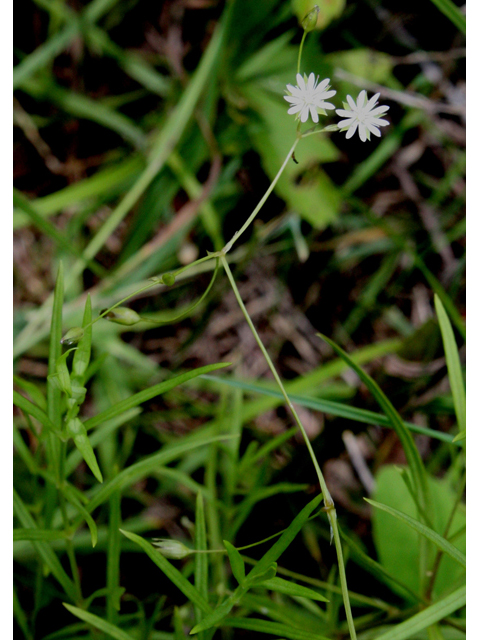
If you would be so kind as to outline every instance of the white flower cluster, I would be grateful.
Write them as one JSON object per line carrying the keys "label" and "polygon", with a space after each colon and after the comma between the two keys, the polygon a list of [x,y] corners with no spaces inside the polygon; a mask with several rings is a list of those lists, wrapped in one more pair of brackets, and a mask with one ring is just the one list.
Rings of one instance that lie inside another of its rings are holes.
{"label": "white flower cluster", "polygon": [[[343,119],[338,122],[338,129],[346,132],[346,139],[351,138],[357,130],[362,141],[370,140],[370,133],[380,138],[381,134],[379,127],[387,125],[388,121],[382,118],[388,110],[389,106],[377,106],[378,99],[381,94],[378,93],[368,100],[366,90],[361,90],[356,101],[349,95],[343,109],[336,109],[336,113]],[[328,78],[319,82],[312,72],[308,77],[297,74],[297,87],[288,83],[284,99],[291,104],[288,114],[297,114],[295,119],[299,119],[302,123],[306,122],[310,115],[314,123],[318,123],[319,119],[318,114],[326,115],[326,110],[335,108],[333,104],[325,101],[335,95],[336,91],[330,90]]]}

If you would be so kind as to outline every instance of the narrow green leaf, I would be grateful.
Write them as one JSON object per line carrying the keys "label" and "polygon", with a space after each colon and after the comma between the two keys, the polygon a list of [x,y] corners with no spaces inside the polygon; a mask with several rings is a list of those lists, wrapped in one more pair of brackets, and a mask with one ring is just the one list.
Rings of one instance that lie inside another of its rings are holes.
{"label": "narrow green leaf", "polygon": [[174,607],[174,640],[187,640],[187,636],[185,634],[183,630],[183,621],[179,611],[178,607]]}
{"label": "narrow green leaf", "polygon": [[99,482],[103,483],[103,477],[101,472],[92,446],[89,440],[85,426],[79,418],[73,418],[66,423],[66,431],[69,436],[73,438],[75,445],[82,455],[82,456],[96,478]]}
{"label": "narrow green leaf", "polygon": [[90,294],[87,294],[82,325],[84,332],[82,337],[78,344],[73,358],[72,367],[72,378],[78,386],[83,386],[85,379],[85,374],[90,361],[91,353],[92,329],[91,323],[92,319],[91,301]]}
{"label": "narrow green leaf", "polygon": [[283,579],[278,577],[277,577],[264,581],[261,586],[273,591],[296,597],[303,597],[324,602],[329,602],[329,600],[314,590]]}
{"label": "narrow green leaf", "polygon": [[[64,292],[63,263],[60,262],[55,286],[53,303],[52,316],[50,331],[50,337],[48,371],[49,377],[57,372],[57,361],[61,354],[61,346],[60,341],[62,337],[62,313]],[[49,381],[47,376],[47,399],[48,415],[57,428],[61,429],[61,392]]]}
{"label": "narrow green leaf", "polygon": [[[332,415],[367,424],[377,424],[384,427],[393,428],[390,419],[382,414],[344,404],[339,402],[321,398],[289,393],[290,398],[292,402],[304,407]],[[282,400],[283,396],[280,391],[257,384],[228,376],[203,375],[202,379],[251,392]],[[403,421],[404,425],[409,431],[447,442],[452,444],[453,440],[452,435]],[[279,436],[288,439],[286,433]],[[262,449],[270,444],[269,441]]]}
{"label": "narrow green leaf", "polygon": [[364,498],[364,500],[375,507],[384,511],[401,520],[434,543],[439,548],[459,563],[466,568],[466,557],[453,545],[433,530],[410,516],[401,512],[396,509],[369,499]]}
{"label": "narrow green leaf", "polygon": [[205,616],[200,623],[194,626],[190,632],[191,636],[200,632],[205,631],[217,625],[223,621],[240,599],[245,590],[239,587],[229,598],[220,605],[211,613]]}
{"label": "narrow green leaf", "polygon": [[414,482],[416,487],[419,492],[420,503],[423,509],[427,502],[426,495],[427,491],[425,470],[420,455],[410,432],[406,429],[402,420],[390,401],[372,378],[361,369],[348,354],[331,340],[322,334],[318,334],[321,338],[331,346],[337,355],[343,359],[357,374],[375,398],[382,409],[391,422],[392,426],[401,442],[413,475]]}
{"label": "narrow green leaf", "polygon": [[101,488],[92,498],[86,507],[89,513],[107,500],[114,491],[119,490],[126,486],[129,486],[140,479],[144,478],[175,459],[196,448],[205,446],[213,442],[217,442],[229,437],[224,435],[220,436],[197,438],[199,434],[192,434],[192,440],[189,439],[182,443],[164,447],[161,451],[124,469],[113,478],[104,484]]}
{"label": "narrow green leaf", "polygon": [[[63,588],[65,592],[72,601],[76,601],[77,595],[75,586],[64,570],[58,558],[46,541],[31,541],[38,555],[42,561],[48,568],[55,578]],[[36,523],[21,499],[17,492],[13,488],[13,503],[14,511],[22,527],[29,529],[38,529]]]}
{"label": "narrow green leaf", "polygon": [[65,482],[61,490],[66,498],[81,514],[85,520],[90,531],[93,549],[96,545],[98,540],[98,533],[96,524],[92,517],[81,503],[79,499],[75,496],[73,487]]}
{"label": "narrow green leaf", "polygon": [[414,637],[420,632],[453,613],[465,605],[466,601],[466,587],[463,586],[458,589],[449,595],[405,621],[398,624],[393,628],[385,633],[377,636],[375,640],[408,640]]}
{"label": "narrow green leaf", "polygon": [[466,17],[455,4],[454,4],[452,0],[430,0],[465,36],[466,32]]}
{"label": "narrow green leaf", "polygon": [[279,539],[266,553],[248,575],[249,580],[250,579],[265,572],[273,562],[275,562],[288,547],[302,528],[303,524],[307,521],[310,515],[321,502],[323,495],[318,495],[305,506],[284,532]]}
{"label": "narrow green leaf", "polygon": [[[207,537],[203,497],[199,490],[197,494],[196,503],[195,532],[195,550],[207,550]],[[208,601],[208,558],[206,553],[198,553],[194,555],[195,570],[194,568],[195,584],[196,588],[206,601]],[[195,619],[197,625],[202,621],[202,611],[197,605],[195,608]],[[204,640],[205,634],[199,632],[199,640]]]}
{"label": "narrow green leaf", "polygon": [[133,533],[121,529],[121,533],[126,537],[140,546],[150,558],[189,600],[207,614],[211,613],[211,609],[207,601],[191,583],[160,553],[147,541],[141,537]]}
{"label": "narrow green leaf", "polygon": [[30,540],[34,540],[38,541],[41,540],[45,541],[54,540],[65,539],[66,535],[64,531],[52,530],[42,530],[35,528],[18,528],[13,530],[13,541]]}
{"label": "narrow green leaf", "polygon": [[55,431],[56,427],[55,426],[47,414],[41,409],[16,391],[14,389],[13,394],[13,403],[19,408],[27,414],[30,415],[36,419],[48,430]]}
{"label": "narrow green leaf", "polygon": [[291,640],[331,640],[323,636],[312,632],[294,628],[281,623],[274,622],[253,618],[230,617],[223,622],[223,627],[228,627],[249,630],[273,635],[279,638],[287,638]]}
{"label": "narrow green leaf", "polygon": [[105,633],[116,640],[136,640],[136,636],[131,636],[118,627],[97,616],[77,607],[70,605],[66,603],[62,603],[67,610],[75,616],[99,630]]}
{"label": "narrow green leaf", "polygon": [[442,335],[450,385],[452,393],[459,431],[462,432],[466,431],[466,404],[465,389],[460,360],[457,346],[451,324],[440,298],[435,294],[434,301]]}
{"label": "narrow green leaf", "polygon": [[216,364],[204,366],[174,377],[144,390],[120,402],[90,419],[85,421],[85,428],[89,430],[108,420],[117,416],[127,410],[137,406],[142,403],[152,398],[168,391],[185,382],[205,373],[220,369],[230,365],[230,363],[218,363]]}
{"label": "narrow green leaf", "polygon": [[240,554],[236,548],[228,541],[224,540],[223,542],[228,554],[229,559],[233,575],[237,581],[241,585],[245,578],[245,565],[243,560]]}
{"label": "narrow green leaf", "polygon": [[27,393],[30,397],[33,403],[37,406],[44,411],[46,411],[47,407],[46,399],[44,395],[37,385],[29,381],[23,379],[18,376],[14,375],[13,380],[14,384]]}
{"label": "narrow green leaf", "polygon": [[267,569],[263,572],[258,574],[252,575],[253,572],[250,572],[245,581],[244,586],[250,588],[262,584],[266,581],[274,579],[276,575],[277,569],[277,562],[272,562]]}

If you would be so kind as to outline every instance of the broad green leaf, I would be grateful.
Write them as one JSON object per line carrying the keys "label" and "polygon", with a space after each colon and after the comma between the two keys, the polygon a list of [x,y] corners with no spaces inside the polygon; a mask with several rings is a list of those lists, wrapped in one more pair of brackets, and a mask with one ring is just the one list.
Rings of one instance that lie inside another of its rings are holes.
{"label": "broad green leaf", "polygon": [[85,427],[89,430],[108,420],[113,418],[130,409],[156,396],[166,392],[187,381],[198,376],[230,365],[230,363],[218,363],[216,364],[204,366],[174,377],[144,390],[129,397],[97,415],[85,421]]}
{"label": "broad green leaf", "polygon": [[228,554],[229,559],[233,575],[237,581],[241,585],[245,578],[245,565],[240,553],[230,542],[224,540],[223,542]]}
{"label": "broad green leaf", "polygon": [[[372,516],[373,537],[380,563],[390,575],[394,576],[417,594],[420,590],[419,575],[419,537],[417,532],[404,522],[400,521],[384,511],[373,509]],[[399,470],[393,464],[381,468],[376,476],[376,488],[372,496],[375,501],[385,504],[413,518],[417,518],[417,508],[411,495],[401,478]],[[436,479],[429,476],[428,480],[431,505],[430,514],[434,530],[443,535],[456,499],[455,493],[450,487],[448,481]],[[451,585],[464,574],[464,569],[445,554],[441,560],[433,591],[434,597],[439,597],[450,589]],[[465,524],[465,507],[460,507],[454,515],[449,536],[462,529]],[[452,544],[459,550],[460,554],[465,555],[465,534],[461,534]],[[391,587],[403,597],[407,595],[392,582]],[[402,549],[401,555],[397,552]]]}
{"label": "broad green leaf", "polygon": [[318,334],[321,338],[331,346],[337,355],[341,357],[357,374],[375,398],[382,409],[391,422],[393,428],[402,444],[406,457],[411,469],[414,481],[415,488],[419,493],[419,502],[423,509],[427,504],[427,496],[426,473],[419,453],[412,436],[405,426],[402,420],[390,401],[383,392],[374,380],[360,368],[348,354],[331,340],[322,334]]}
{"label": "broad green leaf", "polygon": [[193,585],[157,550],[147,541],[141,537],[133,533],[121,529],[121,533],[126,537],[140,546],[150,558],[161,570],[190,601],[201,609],[204,613],[211,614],[211,608],[207,601]]}
{"label": "broad green leaf", "polygon": [[267,589],[295,597],[304,597],[310,599],[326,602],[329,602],[329,600],[314,590],[283,579],[278,577],[276,577],[265,581],[260,585]]}
{"label": "broad green leaf", "polygon": [[[394,64],[391,56],[375,49],[354,47],[356,48],[344,51],[336,51],[325,56],[325,62],[331,64],[333,68],[339,68],[350,73],[355,76],[377,83],[384,83],[388,81],[391,75]],[[335,99],[345,100],[345,95],[339,91]],[[341,80],[340,84],[344,84]],[[360,89],[356,89],[357,93]]]}
{"label": "broad green leaf", "polygon": [[391,507],[366,498],[364,498],[369,504],[390,514],[396,518],[404,522],[422,535],[426,537],[430,540],[441,550],[452,558],[462,566],[466,568],[466,556],[444,538],[428,527],[411,517]]}
{"label": "broad green leaf", "polygon": [[77,418],[73,418],[66,423],[66,431],[68,435],[73,438],[75,445],[82,455],[85,461],[98,481],[102,483],[103,481],[103,477],[97,462],[96,457],[91,444],[84,424]]}
{"label": "broad green leaf", "polygon": [[465,389],[458,349],[456,343],[452,327],[443,305],[439,297],[435,294],[434,298],[436,311],[440,326],[444,347],[450,385],[454,403],[458,426],[460,432],[466,432],[466,404]]}
{"label": "broad green leaf", "polygon": [[376,636],[376,640],[409,640],[417,636],[416,634],[439,621],[449,616],[457,610],[465,606],[466,600],[466,587],[462,586],[454,592],[405,621],[398,624],[393,628],[385,633]]}
{"label": "broad green leaf", "polygon": [[118,627],[97,616],[77,607],[64,603],[63,606],[71,613],[80,619],[97,629],[105,633],[116,640],[136,640],[136,637],[128,634]]}
{"label": "broad green leaf", "polygon": [[333,20],[339,17],[345,8],[346,0],[291,0],[292,4],[292,9],[299,21],[300,26],[306,15],[317,5],[320,10],[315,28],[318,30],[322,30]]}

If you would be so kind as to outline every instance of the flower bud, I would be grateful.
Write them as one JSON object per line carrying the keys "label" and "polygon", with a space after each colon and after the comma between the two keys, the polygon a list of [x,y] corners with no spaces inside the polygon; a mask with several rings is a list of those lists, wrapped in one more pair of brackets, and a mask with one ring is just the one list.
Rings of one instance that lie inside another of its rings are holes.
{"label": "flower bud", "polygon": [[167,273],[162,275],[160,279],[162,283],[166,285],[167,286],[172,286],[175,282],[175,275],[171,273]]}
{"label": "flower bud", "polygon": [[[133,310],[129,308],[125,307],[117,307],[109,311],[104,317],[112,322],[120,324],[129,326],[137,323],[141,321],[140,316]],[[101,311],[102,315],[106,310],[105,309]]]}
{"label": "flower bud", "polygon": [[60,341],[61,344],[69,347],[78,343],[82,338],[84,334],[84,330],[80,327],[75,327],[70,329]]}
{"label": "flower bud", "polygon": [[156,538],[152,540],[152,543],[159,551],[164,557],[174,559],[180,559],[185,557],[191,554],[192,550],[187,547],[182,543],[176,540],[165,538]]}
{"label": "flower bud", "polygon": [[309,13],[306,14],[301,23],[301,24],[305,32],[309,32],[315,29],[317,23],[318,15],[321,9],[316,4]]}

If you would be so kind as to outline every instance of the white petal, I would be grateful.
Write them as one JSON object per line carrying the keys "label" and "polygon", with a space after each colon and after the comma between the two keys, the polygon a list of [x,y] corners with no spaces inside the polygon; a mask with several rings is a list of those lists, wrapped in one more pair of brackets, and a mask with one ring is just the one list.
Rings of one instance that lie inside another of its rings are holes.
{"label": "white petal", "polygon": [[306,122],[308,118],[309,114],[309,109],[308,105],[304,105],[301,111],[300,118],[302,123]]}
{"label": "white petal", "polygon": [[301,91],[304,92],[306,91],[306,87],[304,79],[301,74],[298,73],[296,77],[297,81],[297,84]]}
{"label": "white petal", "polygon": [[360,138],[363,142],[366,141],[367,138],[366,133],[366,129],[364,124],[363,123],[359,123],[359,132]]}
{"label": "white petal", "polygon": [[349,119],[342,120],[338,122],[339,129],[340,128],[349,127],[355,123],[357,119],[353,118],[349,118]]}
{"label": "white petal", "polygon": [[310,114],[312,119],[314,123],[318,123],[319,121],[319,117],[317,112],[314,106],[312,105],[310,105]]}
{"label": "white petal", "polygon": [[365,104],[367,95],[365,90],[362,90],[359,94],[357,98],[357,104],[356,102],[357,109],[363,108]]}
{"label": "white petal", "polygon": [[379,106],[371,111],[369,114],[371,116],[383,115],[387,110],[388,112],[389,108],[388,106]]}
{"label": "white petal", "polygon": [[324,99],[328,99],[332,97],[336,94],[336,92],[335,90],[331,90],[323,93],[322,98]]}
{"label": "white petal", "polygon": [[283,96],[285,100],[291,103],[297,103],[300,101],[298,97],[294,96]]}
{"label": "white petal", "polygon": [[370,124],[369,126],[368,124],[368,128],[375,136],[380,137],[381,137],[381,131],[375,126]]}
{"label": "white petal", "polygon": [[357,106],[354,101],[352,97],[349,95],[347,95],[347,101],[352,110],[355,112],[357,111]]}
{"label": "white petal", "polygon": [[307,85],[307,91],[312,92],[313,92],[315,85],[315,76],[313,72],[309,74]]}
{"label": "white petal", "polygon": [[366,107],[369,110],[373,109],[380,95],[380,93],[377,93],[367,102]]}
{"label": "white petal", "polygon": [[330,81],[330,79],[328,78],[326,78],[319,83],[316,89],[318,91],[322,91],[326,89]]}
{"label": "white petal", "polygon": [[321,101],[315,103],[318,108],[325,109],[334,109],[334,105],[332,103]]}
{"label": "white petal", "polygon": [[304,107],[301,105],[293,105],[293,106],[289,108],[287,113],[290,114],[294,114],[299,112]]}
{"label": "white petal", "polygon": [[358,124],[356,121],[348,130],[346,134],[346,139],[349,139],[354,135],[357,128]]}
{"label": "white petal", "polygon": [[383,119],[377,118],[372,118],[367,121],[370,123],[377,126],[384,126],[390,124],[389,121]]}
{"label": "white petal", "polygon": [[356,115],[353,111],[341,109],[336,109],[336,112],[339,116],[348,118],[352,118],[356,117]]}

